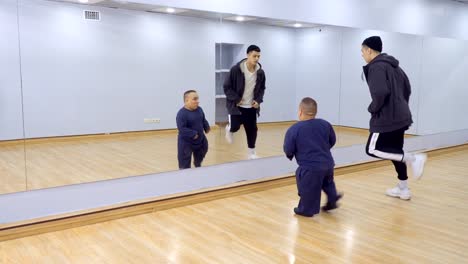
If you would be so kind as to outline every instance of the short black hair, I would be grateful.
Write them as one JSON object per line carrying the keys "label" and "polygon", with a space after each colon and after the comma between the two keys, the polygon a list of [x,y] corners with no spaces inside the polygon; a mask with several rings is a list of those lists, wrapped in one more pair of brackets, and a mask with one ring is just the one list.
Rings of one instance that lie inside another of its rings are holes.
{"label": "short black hair", "polygon": [[192,93],[196,93],[198,91],[194,90],[186,90],[188,91],[184,92],[184,97],[183,98],[185,103],[185,100],[188,94]]}
{"label": "short black hair", "polygon": [[258,46],[254,45],[250,45],[247,49],[247,54],[248,54],[253,51],[260,52],[261,52],[260,48]]}
{"label": "short black hair", "polygon": [[300,107],[304,113],[305,114],[309,116],[315,116],[317,113],[317,102],[313,99],[309,97],[306,97],[301,100]]}

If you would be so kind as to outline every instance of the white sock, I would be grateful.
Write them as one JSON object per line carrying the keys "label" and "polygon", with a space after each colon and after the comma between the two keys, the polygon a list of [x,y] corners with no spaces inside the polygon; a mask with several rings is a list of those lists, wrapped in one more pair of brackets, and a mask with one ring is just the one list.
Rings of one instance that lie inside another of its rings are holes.
{"label": "white sock", "polygon": [[256,153],[255,148],[249,148],[248,150],[250,155],[256,155]]}
{"label": "white sock", "polygon": [[413,162],[415,159],[415,155],[411,153],[404,153],[403,161],[406,163],[411,162]]}
{"label": "white sock", "polygon": [[408,188],[407,180],[400,180],[399,185],[398,183],[399,188],[403,190]]}

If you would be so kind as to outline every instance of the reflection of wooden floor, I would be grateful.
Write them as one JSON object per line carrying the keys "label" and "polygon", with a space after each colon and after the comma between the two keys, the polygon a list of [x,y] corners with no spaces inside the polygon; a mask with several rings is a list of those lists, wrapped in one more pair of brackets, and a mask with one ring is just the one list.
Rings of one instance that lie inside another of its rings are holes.
{"label": "reflection of wooden floor", "polygon": [[[26,158],[27,180],[25,176],[24,149],[23,144],[0,143],[0,193],[5,193],[26,190],[26,181],[28,190],[35,189],[139,175],[148,174],[177,169],[177,131],[162,131],[64,138],[29,140],[26,144]],[[234,145],[228,145],[224,138],[224,128],[213,130],[208,136],[210,148],[203,165],[210,165],[241,160],[246,158],[247,148],[245,134],[243,130],[236,133]],[[282,155],[282,148],[285,131],[293,123],[260,124],[257,145],[258,156],[264,157]],[[345,128],[337,128],[338,146],[342,146],[366,142],[367,137],[367,131],[359,129]]]}
{"label": "reflection of wooden floor", "polygon": [[297,203],[296,189],[294,185],[193,205],[82,227],[4,242],[0,244],[3,263],[392,263],[465,263],[468,258],[466,247],[468,241],[468,147],[458,151],[430,157],[424,177],[419,182],[409,181],[414,198],[409,202],[387,197],[383,193],[387,187],[392,187],[397,181],[392,165],[338,176],[336,180],[338,188],[346,193],[341,208],[331,214],[321,214],[313,218],[304,218],[293,215],[292,209]]}

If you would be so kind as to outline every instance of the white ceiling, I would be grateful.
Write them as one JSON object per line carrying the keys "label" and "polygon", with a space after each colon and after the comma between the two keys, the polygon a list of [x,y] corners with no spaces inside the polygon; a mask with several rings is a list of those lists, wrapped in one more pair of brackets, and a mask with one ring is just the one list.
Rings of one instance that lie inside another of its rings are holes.
{"label": "white ceiling", "polygon": [[[99,6],[111,8],[117,8],[131,10],[143,11],[159,13],[166,13],[166,6],[136,3],[132,3],[131,0],[88,0],[87,5],[94,6]],[[218,13],[198,10],[184,9],[176,9],[176,11],[173,15],[194,17],[218,21],[235,21],[236,14]],[[294,23],[299,23],[304,28],[309,28],[323,26],[318,24],[305,23],[300,21],[291,21],[257,17],[246,17],[244,23],[252,23],[272,26],[287,27],[293,27]],[[49,0],[47,1],[64,2],[79,4],[79,0]],[[444,0],[447,1],[454,1],[466,4],[468,4],[468,0]]]}
{"label": "white ceiling", "polygon": [[[135,3],[123,0],[88,0],[87,5],[94,6],[99,6],[111,8],[117,8],[131,10],[143,11],[159,13],[166,13],[166,6],[155,5]],[[185,9],[184,10],[176,9],[176,11],[173,15],[194,17],[218,21],[235,21],[236,14],[218,13],[205,11]],[[244,23],[252,23],[272,26],[287,27],[292,27],[296,23],[300,23],[303,29],[321,26],[317,24],[306,23],[299,21],[291,21],[257,17],[246,17]],[[67,2],[81,4],[78,0],[50,0],[48,1],[61,2]]]}

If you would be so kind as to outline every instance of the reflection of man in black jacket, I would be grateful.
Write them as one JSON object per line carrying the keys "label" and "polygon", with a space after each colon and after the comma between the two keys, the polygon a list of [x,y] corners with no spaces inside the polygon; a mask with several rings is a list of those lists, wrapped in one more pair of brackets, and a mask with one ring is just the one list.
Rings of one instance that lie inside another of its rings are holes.
{"label": "reflection of man in black jacket", "polygon": [[230,73],[224,83],[224,90],[226,97],[226,105],[229,116],[229,123],[226,127],[226,140],[231,144],[233,140],[233,134],[239,130],[241,125],[243,125],[246,133],[249,152],[248,158],[252,159],[256,158],[255,146],[257,135],[257,116],[260,111],[260,105],[263,101],[263,97],[265,89],[265,74],[260,63],[258,63],[261,51],[258,46],[252,45],[247,48],[247,58],[240,61],[230,69]]}
{"label": "reflection of man in black jacket", "polygon": [[363,69],[369,88],[372,100],[368,108],[371,115],[370,124],[370,135],[367,143],[366,150],[368,155],[378,158],[392,160],[400,181],[398,185],[394,188],[387,190],[386,194],[393,197],[398,197],[402,199],[407,200],[412,197],[407,184],[407,164],[412,167],[413,175],[415,179],[419,179],[422,175],[426,156],[425,154],[416,154],[404,153],[403,149],[405,132],[413,122],[409,106],[409,100],[411,92],[411,88],[410,83],[406,74],[399,66],[399,61],[393,57],[381,52],[382,50],[382,42],[379,36],[373,36],[364,40],[362,44],[362,56],[367,64]]}

